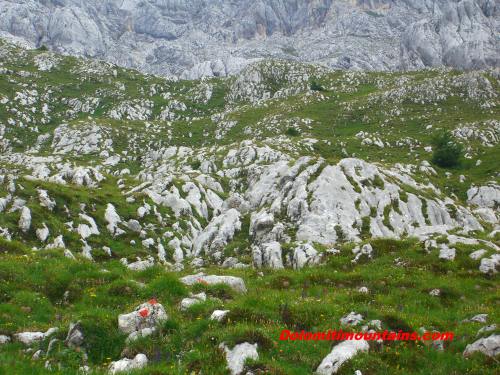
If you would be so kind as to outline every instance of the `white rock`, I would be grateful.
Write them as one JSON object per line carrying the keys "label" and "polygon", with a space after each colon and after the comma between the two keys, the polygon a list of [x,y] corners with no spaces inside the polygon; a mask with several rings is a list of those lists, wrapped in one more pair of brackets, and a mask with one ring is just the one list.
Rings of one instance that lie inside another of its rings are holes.
{"label": "white rock", "polygon": [[280,269],[284,268],[282,258],[281,246],[278,242],[274,241],[257,246],[252,246],[253,261],[256,268],[267,267],[274,269]]}
{"label": "white rock", "polygon": [[140,259],[135,262],[126,265],[128,269],[135,271],[141,271],[145,270],[154,266],[154,258],[150,257],[149,257],[145,260],[140,260]]}
{"label": "white rock", "polygon": [[265,211],[255,212],[251,213],[249,232],[250,236],[254,239],[254,242],[262,242],[265,234],[273,228],[274,224],[274,215]]}
{"label": "white rock", "polygon": [[111,248],[107,247],[108,246],[103,246],[102,249],[107,255],[111,257],[112,255],[112,253]]}
{"label": "white rock", "polygon": [[53,243],[49,244],[44,248],[49,249],[61,248],[64,249],[66,248],[65,244],[63,240],[63,236],[61,235],[60,235],[54,239]]}
{"label": "white rock", "polygon": [[490,324],[492,325],[485,326],[478,330],[477,334],[475,335],[477,336],[481,335],[485,333],[490,332],[497,330],[497,325],[495,324]]}
{"label": "white rock", "polygon": [[203,273],[199,273],[195,275],[189,275],[184,277],[179,280],[186,285],[191,286],[195,284],[200,283],[211,285],[220,284],[225,284],[229,286],[236,291],[244,294],[247,290],[244,282],[242,278],[231,276],[206,275]]}
{"label": "white rock", "polygon": [[146,239],[142,241],[142,246],[146,248],[148,248],[152,246],[154,246],[155,242],[154,239],[150,238]]}
{"label": "white rock", "polygon": [[115,208],[111,203],[108,203],[107,206],[105,213],[105,219],[108,224],[107,227],[108,230],[112,235],[117,236],[124,233],[124,231],[119,228],[118,227],[118,223],[119,225],[122,221]]}
{"label": "white rock", "polygon": [[486,338],[482,338],[478,340],[471,344],[467,345],[463,354],[466,357],[473,353],[478,351],[490,357],[496,357],[500,352],[500,335],[495,334]]}
{"label": "white rock", "polygon": [[431,296],[436,296],[436,297],[441,295],[441,290],[439,289],[434,289],[430,291],[429,294]]}
{"label": "white rock", "polygon": [[44,352],[40,349],[41,350],[37,350],[34,354],[33,353],[32,360],[36,360],[40,359],[40,358]]}
{"label": "white rock", "polygon": [[450,248],[446,245],[445,244],[441,244],[440,246],[439,259],[447,260],[450,261],[454,260],[456,255],[456,251],[454,248]]}
{"label": "white rock", "polygon": [[482,273],[492,275],[498,273],[497,268],[499,268],[500,264],[500,254],[494,254],[489,258],[485,258],[481,259],[481,265],[480,263],[479,269]]}
{"label": "white rock", "polygon": [[166,253],[165,249],[163,245],[160,241],[160,239],[157,239],[157,250],[158,258],[161,263],[165,263],[166,261]]}
{"label": "white rock", "polygon": [[13,335],[14,340],[22,343],[28,346],[29,346],[37,342],[41,341],[50,336],[58,331],[58,329],[56,328],[51,328],[45,332],[24,332],[16,334]]}
{"label": "white rock", "polygon": [[221,321],[223,320],[226,315],[231,311],[229,310],[214,310],[210,317],[210,320]]}
{"label": "white rock", "polygon": [[181,263],[184,259],[184,254],[181,247],[181,241],[177,238],[176,237],[174,238],[168,242],[168,246],[174,250],[172,257],[176,263]]}
{"label": "white rock", "polygon": [[180,304],[180,311],[184,311],[188,309],[192,306],[203,302],[206,301],[207,297],[205,293],[203,292],[201,293],[190,296],[192,297],[182,299],[181,303]]}
{"label": "white rock", "polygon": [[181,198],[180,194],[177,188],[173,186],[170,191],[164,191],[161,196],[157,193],[148,189],[144,191],[153,201],[156,204],[165,206],[171,208],[177,218],[184,215],[191,215],[192,211],[191,206],[185,199]]}
{"label": "white rock", "polygon": [[40,202],[40,206],[44,207],[52,211],[56,205],[56,203],[55,201],[50,199],[46,190],[39,189],[37,190]]}
{"label": "white rock", "polygon": [[316,370],[316,373],[322,375],[327,375],[336,374],[342,365],[347,361],[353,357],[359,352],[367,352],[369,349],[369,345],[367,341],[363,340],[353,340],[351,341],[345,341],[335,346],[330,353],[323,360]]}
{"label": "white rock", "polygon": [[359,324],[363,321],[363,317],[362,315],[355,312],[350,312],[349,314],[339,320],[342,325],[355,326]]}
{"label": "white rock", "polygon": [[488,314],[477,314],[471,318],[466,320],[467,322],[471,322],[486,323],[488,318]]}
{"label": "white rock", "polygon": [[84,240],[91,236],[92,234],[91,228],[86,224],[79,224],[76,230],[77,232],[83,240]]}
{"label": "white rock", "polygon": [[372,244],[366,244],[360,247],[358,246],[353,249],[352,252],[356,255],[352,262],[355,263],[361,258],[364,256],[370,259],[372,258],[373,254],[373,249],[371,245]]}
{"label": "white rock", "polygon": [[121,159],[119,155],[115,155],[108,157],[103,163],[103,165],[110,166],[115,166],[119,163]]}
{"label": "white rock", "polygon": [[139,306],[131,313],[118,315],[118,327],[121,332],[128,334],[133,332],[140,331],[145,328],[153,328],[157,326],[162,322],[168,319],[168,317],[163,306],[155,301],[149,301]]}
{"label": "white rock", "polygon": [[144,368],[148,362],[146,355],[142,354],[137,354],[133,360],[125,358],[118,361],[111,362],[109,369],[109,374],[113,375],[122,372],[128,372],[130,371]]}
{"label": "white rock", "polygon": [[131,230],[137,233],[140,233],[142,229],[142,227],[138,220],[130,219],[127,223],[127,227]]}
{"label": "white rock", "polygon": [[0,345],[3,345],[9,343],[11,340],[12,339],[8,336],[4,335],[0,335]]}
{"label": "white rock", "polygon": [[231,375],[238,375],[242,373],[244,369],[245,360],[249,359],[258,360],[259,356],[257,350],[258,345],[245,342],[237,345],[231,350],[223,344],[221,346],[224,350],[226,354],[227,366],[230,371]]}
{"label": "white rock", "polygon": [[36,229],[36,235],[39,240],[43,242],[45,242],[49,236],[49,230],[45,223],[43,223],[43,227],[41,228]]}
{"label": "white rock", "polygon": [[87,222],[87,224],[82,224],[88,227],[83,230],[85,231],[87,236],[94,235],[99,235],[100,233],[96,223],[94,219],[91,217],[85,214],[79,214],[79,218]]}
{"label": "white rock", "polygon": [[92,253],[92,249],[90,245],[84,240],[82,239],[83,246],[82,247],[82,256],[89,260],[93,261]]}
{"label": "white rock", "polygon": [[293,269],[300,269],[307,266],[318,265],[321,259],[318,253],[313,246],[309,243],[305,243],[297,246],[293,251],[293,255],[291,261]]}
{"label": "white rock", "polygon": [[193,258],[193,259],[190,263],[191,267],[195,268],[199,268],[204,266],[205,263],[203,259],[201,258]]}
{"label": "white rock", "polygon": [[195,256],[199,256],[203,250],[206,254],[211,254],[224,248],[234,236],[236,232],[241,229],[240,214],[236,209],[230,209],[223,214],[213,218],[204,230],[195,238],[193,250]]}
{"label": "white rock", "polygon": [[156,333],[156,329],[157,328],[154,327],[150,328],[144,328],[138,331],[133,331],[135,332],[130,333],[126,340],[127,344],[128,343],[135,341],[140,338],[145,337],[151,336],[155,331]]}
{"label": "white rock", "polygon": [[137,209],[137,216],[140,218],[142,218],[149,213],[149,204],[148,207],[142,206]]}
{"label": "white rock", "polygon": [[489,223],[493,224],[497,224],[499,221],[495,212],[496,211],[491,208],[478,208],[473,211],[473,212],[477,215],[483,220]]}
{"label": "white rock", "polygon": [[19,228],[22,232],[27,233],[29,230],[31,226],[31,212],[29,208],[25,206],[24,206],[21,211],[21,215],[18,224]]}
{"label": "white rock", "polygon": [[469,255],[470,258],[474,260],[478,260],[482,258],[487,252],[488,251],[484,249],[480,249],[480,250],[475,251],[470,254]]}
{"label": "white rock", "polygon": [[490,185],[492,186],[487,186],[473,187],[467,191],[467,202],[476,206],[486,208],[493,208],[497,207],[500,202],[500,186],[496,185]]}
{"label": "white rock", "polygon": [[12,196],[9,194],[4,198],[0,198],[0,212],[2,212],[6,209],[8,205],[11,201],[12,200]]}

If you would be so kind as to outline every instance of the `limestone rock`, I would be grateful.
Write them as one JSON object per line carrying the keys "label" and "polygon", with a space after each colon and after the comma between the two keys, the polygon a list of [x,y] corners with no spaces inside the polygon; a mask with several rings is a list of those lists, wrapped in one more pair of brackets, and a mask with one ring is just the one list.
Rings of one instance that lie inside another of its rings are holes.
{"label": "limestone rock", "polygon": [[194,245],[193,249],[195,255],[200,255],[202,251],[204,251],[209,254],[213,253],[224,248],[233,237],[237,231],[241,230],[240,213],[235,209],[229,209],[228,211],[212,219],[208,225],[197,237],[194,241]]}
{"label": "limestone rock", "polygon": [[0,345],[8,344],[11,340],[12,339],[8,336],[4,335],[0,335]]}
{"label": "limestone rock", "polygon": [[355,326],[359,324],[363,321],[363,317],[362,315],[355,312],[350,312],[349,314],[339,320],[342,325],[351,326]]}
{"label": "limestone rock", "polygon": [[500,352],[500,335],[495,335],[495,334],[488,337],[480,339],[471,344],[467,345],[465,350],[463,354],[466,357],[473,353],[478,351],[490,357],[496,357]]}
{"label": "limestone rock", "polygon": [[16,334],[13,335],[14,340],[22,343],[28,346],[29,346],[37,342],[41,341],[57,332],[59,330],[56,328],[51,328],[45,332],[24,332]]}
{"label": "limestone rock", "polygon": [[321,363],[316,370],[317,374],[326,375],[336,374],[342,365],[347,361],[353,357],[359,352],[367,352],[369,349],[369,345],[367,341],[363,340],[353,340],[351,341],[346,341],[342,342],[334,347],[330,353],[323,359]]}
{"label": "limestone rock", "polygon": [[22,232],[26,233],[30,230],[32,217],[31,219],[31,212],[29,208],[25,206],[21,209],[21,215],[18,224],[19,228]]}
{"label": "limestone rock", "polygon": [[228,310],[214,310],[210,317],[210,320],[221,321],[223,320],[230,311]]}
{"label": "limestone rock", "polygon": [[480,250],[475,251],[470,254],[469,255],[470,258],[474,260],[477,260],[482,259],[480,258],[488,252],[484,249],[480,249]]}
{"label": "limestone rock", "polygon": [[473,187],[467,191],[467,203],[475,205],[485,208],[492,208],[500,206],[500,187],[497,185],[490,185],[488,186]]}
{"label": "limestone rock", "polygon": [[36,235],[37,237],[40,241],[45,242],[49,236],[49,230],[46,225],[47,224],[43,223],[43,227],[36,229]]}
{"label": "limestone rock", "polygon": [[500,254],[494,254],[489,258],[485,258],[481,259],[481,263],[479,267],[479,269],[482,273],[491,275],[495,274],[499,271],[496,270],[500,267]]}
{"label": "limestone rock", "polygon": [[164,307],[155,300],[151,300],[151,301],[144,303],[139,306],[131,313],[118,315],[118,327],[121,332],[128,334],[147,328],[153,328],[169,318],[165,311]]}
{"label": "limestone rock", "polygon": [[133,370],[137,370],[146,367],[148,360],[145,354],[137,354],[132,360],[127,358],[122,359],[118,361],[111,362],[110,366],[108,371],[110,375],[112,375],[124,372],[129,372]]}
{"label": "limestone rock", "polygon": [[242,278],[230,276],[205,275],[203,272],[198,274],[185,276],[179,280],[186,285],[192,286],[197,283],[207,284],[208,285],[225,284],[229,286],[236,291],[244,294],[247,290],[244,282]]}
{"label": "limestone rock", "polygon": [[269,242],[261,245],[252,247],[253,259],[255,267],[259,268],[264,267],[268,267],[274,269],[280,269],[284,268],[282,258],[281,245],[277,242]]}
{"label": "limestone rock", "polygon": [[155,265],[154,260],[154,258],[150,257],[149,257],[145,260],[143,260],[139,259],[135,262],[128,264],[127,263],[127,268],[134,271],[142,271],[152,267]]}
{"label": "limestone rock", "polygon": [[306,266],[313,266],[318,264],[321,260],[320,256],[316,250],[312,245],[308,243],[299,244],[293,251],[291,262],[293,269],[300,269]]}
{"label": "limestone rock", "polygon": [[70,324],[67,336],[65,340],[65,344],[70,347],[73,348],[81,347],[84,341],[84,335],[79,321],[76,323],[72,323]]}
{"label": "limestone rock", "polygon": [[221,348],[224,349],[226,355],[227,365],[231,375],[238,375],[243,373],[245,361],[249,359],[257,360],[259,358],[257,350],[258,345],[246,342],[241,344],[236,345],[233,349],[229,349],[225,344],[221,344]]}
{"label": "limestone rock", "polygon": [[46,190],[38,189],[38,193],[40,204],[40,206],[44,207],[52,211],[56,205],[56,203],[55,201],[50,199]]}
{"label": "limestone rock", "polygon": [[441,244],[440,249],[439,255],[439,259],[447,260],[450,261],[454,260],[456,255],[456,251],[454,248],[450,248],[445,244]]}
{"label": "limestone rock", "polygon": [[180,311],[184,311],[188,309],[192,306],[199,303],[206,301],[207,297],[205,293],[201,292],[203,293],[195,294],[191,294],[190,298],[185,298],[181,301],[180,306]]}
{"label": "limestone rock", "polygon": [[124,231],[117,226],[122,222],[122,221],[115,208],[112,204],[108,203],[105,213],[105,219],[108,224],[107,227],[108,230],[112,235],[117,236],[124,233]]}

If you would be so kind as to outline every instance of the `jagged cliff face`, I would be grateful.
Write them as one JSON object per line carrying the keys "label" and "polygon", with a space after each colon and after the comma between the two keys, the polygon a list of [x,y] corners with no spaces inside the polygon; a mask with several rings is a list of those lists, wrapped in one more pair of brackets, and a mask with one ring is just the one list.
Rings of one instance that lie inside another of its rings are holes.
{"label": "jagged cliff face", "polygon": [[231,1],[215,0],[176,1],[172,0],[90,0],[86,1],[72,0],[0,0],[0,32],[26,40],[36,46],[44,44],[59,52],[102,58],[118,64],[161,75],[180,75],[186,78],[232,74],[256,59],[273,57],[323,63],[331,68],[382,70],[395,69],[409,69],[444,65],[465,69],[475,69],[500,65],[500,47],[496,36],[500,28],[500,7],[496,0],[312,0],[308,1],[290,0]]}

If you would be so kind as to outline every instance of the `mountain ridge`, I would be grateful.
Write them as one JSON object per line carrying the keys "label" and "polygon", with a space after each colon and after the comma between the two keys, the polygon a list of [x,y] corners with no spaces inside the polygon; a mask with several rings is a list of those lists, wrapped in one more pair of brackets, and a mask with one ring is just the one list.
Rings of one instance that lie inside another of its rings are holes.
{"label": "mountain ridge", "polygon": [[447,66],[463,69],[477,69],[500,66],[500,48],[496,35],[500,29],[500,7],[493,0],[472,0],[408,1],[404,0],[354,1],[317,0],[304,3],[296,0],[270,0],[229,2],[219,0],[199,1],[186,3],[175,1],[122,1],[114,0],[81,2],[73,0],[21,1],[1,0],[0,8],[0,32],[25,39],[34,46],[46,45],[55,51],[72,55],[100,58],[122,66],[136,68],[142,71],[167,76],[171,75],[192,79],[208,76],[224,76],[234,74],[255,60],[269,57],[320,63],[332,69],[379,70],[417,69],[425,67]]}

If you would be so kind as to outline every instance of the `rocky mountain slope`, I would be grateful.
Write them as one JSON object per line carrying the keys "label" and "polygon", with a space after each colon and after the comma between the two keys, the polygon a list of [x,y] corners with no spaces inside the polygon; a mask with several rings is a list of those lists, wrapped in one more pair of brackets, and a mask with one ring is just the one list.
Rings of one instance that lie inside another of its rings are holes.
{"label": "rocky mountain slope", "polygon": [[35,47],[46,45],[56,52],[103,59],[119,65],[165,76],[172,75],[193,78],[234,74],[256,59],[277,58],[320,63],[332,68],[363,70],[387,70],[447,66],[463,69],[478,69],[500,65],[500,49],[498,39],[500,28],[500,7],[496,0],[317,0],[313,1],[277,0],[243,1],[199,0],[182,2],[169,0],[91,0],[87,1],[67,0],[1,0],[0,5],[0,31],[6,36],[20,38]]}
{"label": "rocky mountain slope", "polygon": [[[123,369],[142,368],[143,373],[266,373],[335,373],[329,362],[342,358],[343,349],[326,342],[279,342],[281,329],[316,331],[328,328],[456,332],[454,342],[366,343],[347,349],[355,357],[340,367],[342,373],[416,373],[415,364],[432,373],[495,373],[495,357],[500,347],[497,305],[500,189],[498,164],[500,132],[499,71],[465,72],[443,69],[398,73],[332,72],[320,67],[275,60],[257,61],[233,77],[188,81],[145,75],[104,62],[66,57],[43,50],[27,50],[1,41],[0,54],[0,367],[11,373],[94,371],[116,373]],[[446,130],[465,147],[461,166],[446,170],[431,163],[433,134]]]}

